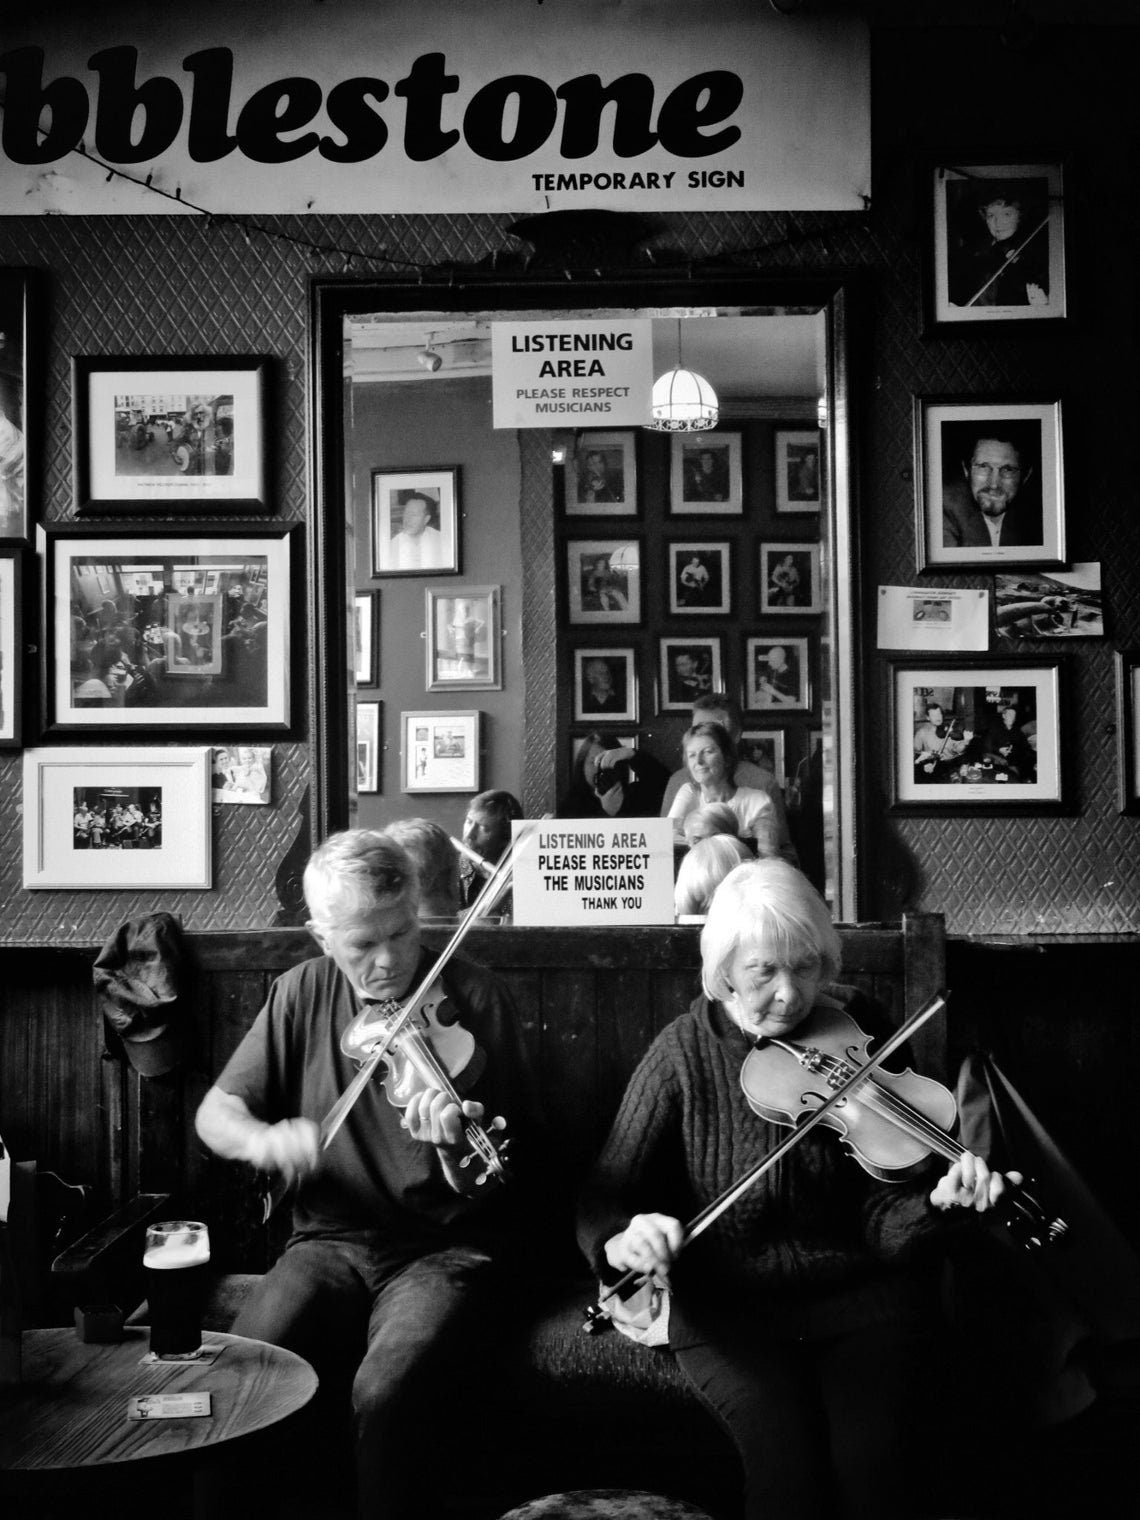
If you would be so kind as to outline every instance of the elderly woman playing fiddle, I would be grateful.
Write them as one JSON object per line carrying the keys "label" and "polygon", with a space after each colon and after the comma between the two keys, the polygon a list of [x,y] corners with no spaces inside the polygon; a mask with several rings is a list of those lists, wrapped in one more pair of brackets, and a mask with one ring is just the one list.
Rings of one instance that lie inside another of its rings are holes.
{"label": "elderly woman playing fiddle", "polygon": [[778,858],[742,863],[718,886],[701,935],[703,994],[655,1040],[630,1081],[611,1133],[581,1202],[578,1239],[598,1275],[609,1282],[630,1270],[666,1281],[670,1287],[669,1344],[686,1376],[729,1428],[744,1462],[747,1520],[819,1520],[840,1515],[915,1520],[930,1483],[910,1486],[930,1407],[940,1238],[949,1232],[948,1209],[988,1210],[1001,1196],[1005,1180],[968,1151],[937,1181],[930,1173],[908,1182],[883,1182],[859,1168],[834,1132],[818,1125],[682,1252],[683,1221],[708,1206],[788,1135],[755,1113],[741,1087],[742,1064],[759,1040],[790,1036],[817,1008],[842,1002],[863,1029],[874,1026],[874,1007],[852,990],[829,986],[839,967],[840,941],[821,898],[803,875]]}
{"label": "elderly woman playing fiddle", "polygon": [[694,725],[683,735],[682,752],[690,779],[679,788],[667,815],[673,820],[674,834],[678,842],[685,842],[685,818],[694,810],[715,803],[725,803],[737,817],[739,837],[755,842],[759,853],[776,854],[776,822],[771,798],[765,791],[736,784],[733,778],[737,757],[735,745],[727,729],[717,722],[702,722]]}

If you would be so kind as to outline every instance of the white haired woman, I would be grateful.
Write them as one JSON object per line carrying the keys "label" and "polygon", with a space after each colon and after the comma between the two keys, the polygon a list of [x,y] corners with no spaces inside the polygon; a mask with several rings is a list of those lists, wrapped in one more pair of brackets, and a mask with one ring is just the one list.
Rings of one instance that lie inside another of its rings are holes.
{"label": "white haired woman", "polygon": [[753,858],[747,846],[737,836],[721,833],[698,839],[684,856],[678,869],[674,892],[675,914],[680,915],[705,915],[717,886],[738,864]]}
{"label": "white haired woman", "polygon": [[609,1282],[630,1270],[667,1280],[671,1290],[669,1344],[687,1377],[729,1428],[744,1462],[747,1520],[822,1520],[823,1516],[909,1517],[922,1513],[923,1486],[912,1487],[936,1370],[932,1344],[937,1320],[937,1247],[950,1207],[987,1210],[1005,1189],[1002,1177],[968,1152],[940,1178],[888,1184],[870,1177],[845,1153],[839,1135],[819,1125],[681,1254],[684,1220],[712,1202],[788,1135],[753,1112],[739,1082],[743,1061],[759,1039],[790,1034],[817,1006],[842,998],[857,1023],[874,1033],[874,1007],[851,989],[827,988],[839,969],[840,942],[823,901],[802,873],[777,858],[740,864],[715,892],[701,937],[703,994],[657,1038],[633,1076],[581,1205],[578,1239],[597,1273]]}

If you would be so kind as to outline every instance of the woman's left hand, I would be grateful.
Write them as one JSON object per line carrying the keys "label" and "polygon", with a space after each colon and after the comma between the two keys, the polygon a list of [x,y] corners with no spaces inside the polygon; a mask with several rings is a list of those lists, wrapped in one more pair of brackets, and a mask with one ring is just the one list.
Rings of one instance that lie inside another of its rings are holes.
{"label": "woman's left hand", "polygon": [[983,1159],[967,1151],[953,1163],[930,1194],[930,1202],[942,1211],[953,1207],[972,1208],[983,1213],[994,1206],[1006,1191],[1007,1181],[1016,1186],[1022,1182],[1022,1174],[1012,1171],[1005,1174],[991,1170]]}

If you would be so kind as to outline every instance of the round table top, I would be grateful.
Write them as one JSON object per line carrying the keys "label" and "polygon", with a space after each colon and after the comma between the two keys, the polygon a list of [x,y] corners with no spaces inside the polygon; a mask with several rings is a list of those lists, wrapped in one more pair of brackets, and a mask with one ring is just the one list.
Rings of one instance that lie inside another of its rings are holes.
{"label": "round table top", "polygon": [[[236,1335],[207,1332],[202,1344],[221,1349],[211,1363],[148,1362],[148,1330],[128,1327],[121,1342],[105,1345],[83,1343],[72,1328],[27,1330],[22,1337],[22,1382],[0,1388],[0,1470],[24,1471],[82,1469],[201,1450],[264,1429],[302,1408],[315,1393],[319,1379],[306,1361],[288,1350]],[[169,1419],[128,1419],[128,1401],[138,1395],[210,1392],[212,1411],[209,1416]]]}

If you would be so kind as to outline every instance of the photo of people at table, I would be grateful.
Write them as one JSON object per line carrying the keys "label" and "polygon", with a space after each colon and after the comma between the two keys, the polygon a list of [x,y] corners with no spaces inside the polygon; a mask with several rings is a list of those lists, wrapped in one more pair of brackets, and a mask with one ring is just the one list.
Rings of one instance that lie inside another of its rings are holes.
{"label": "photo of people at table", "polygon": [[1035,783],[1037,779],[1037,695],[1035,687],[916,687],[913,694],[913,754],[915,783],[922,784]]}
{"label": "photo of people at table", "polygon": [[162,791],[161,787],[120,788],[84,786],[73,788],[73,849],[78,850],[145,850],[162,848]]}

